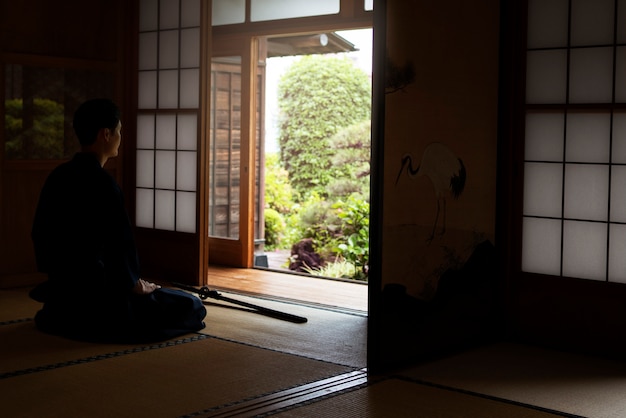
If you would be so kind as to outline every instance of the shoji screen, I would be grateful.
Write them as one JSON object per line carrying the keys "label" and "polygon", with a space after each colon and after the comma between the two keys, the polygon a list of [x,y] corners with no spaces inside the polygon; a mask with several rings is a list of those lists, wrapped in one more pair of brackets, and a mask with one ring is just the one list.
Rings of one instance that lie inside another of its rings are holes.
{"label": "shoji screen", "polygon": [[529,0],[528,17],[524,186],[522,270],[528,272],[605,281],[626,282],[626,159],[626,22],[626,0]]}
{"label": "shoji screen", "polygon": [[137,141],[136,204],[136,225],[145,228],[195,233],[197,229],[196,213],[197,203],[197,149],[200,82],[200,0],[140,0],[140,11]]}

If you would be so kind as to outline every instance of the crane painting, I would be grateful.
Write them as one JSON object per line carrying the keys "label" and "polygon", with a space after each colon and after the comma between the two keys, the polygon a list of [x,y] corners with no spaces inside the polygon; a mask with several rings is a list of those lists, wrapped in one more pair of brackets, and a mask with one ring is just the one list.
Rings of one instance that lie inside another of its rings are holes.
{"label": "crane painting", "polygon": [[401,166],[395,184],[397,185],[405,169],[409,178],[414,179],[423,176],[427,177],[433,185],[435,194],[437,207],[435,219],[431,234],[427,240],[428,244],[434,239],[441,211],[443,205],[443,216],[440,235],[445,234],[446,228],[446,199],[450,196],[455,199],[458,199],[464,189],[466,181],[466,170],[463,161],[459,158],[444,144],[437,142],[432,142],[424,150],[421,160],[418,166],[414,168],[412,156],[408,154],[401,159]]}

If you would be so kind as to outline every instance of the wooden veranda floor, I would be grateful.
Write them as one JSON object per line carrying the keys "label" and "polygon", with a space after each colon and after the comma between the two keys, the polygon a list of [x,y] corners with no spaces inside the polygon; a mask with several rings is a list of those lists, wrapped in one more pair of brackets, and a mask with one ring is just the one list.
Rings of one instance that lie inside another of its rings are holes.
{"label": "wooden veranda floor", "polygon": [[353,311],[368,312],[367,284],[356,283],[291,274],[265,269],[246,269],[217,266],[209,266],[208,279],[208,287],[245,294],[258,295],[306,303]]}

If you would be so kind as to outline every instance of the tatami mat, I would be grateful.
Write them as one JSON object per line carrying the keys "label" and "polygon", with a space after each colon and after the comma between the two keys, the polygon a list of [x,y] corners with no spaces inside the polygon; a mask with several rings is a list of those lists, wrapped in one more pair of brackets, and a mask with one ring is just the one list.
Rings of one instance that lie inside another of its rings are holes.
{"label": "tatami mat", "polygon": [[54,416],[73,417],[173,417],[213,409],[242,400],[259,396],[345,372],[349,368],[213,338],[205,338],[198,341],[124,355],[11,377],[0,380],[3,416],[18,417],[50,417]]}
{"label": "tatami mat", "polygon": [[467,391],[534,405],[579,416],[598,418],[626,418],[626,363],[521,345],[502,343],[478,348],[452,357],[418,366],[401,374],[413,380],[433,383]]}
{"label": "tatami mat", "polygon": [[539,411],[526,406],[492,400],[417,384],[396,379],[391,379],[329,398],[314,402],[273,415],[278,418],[311,418],[330,417],[353,418],[509,418],[554,418],[558,416],[548,412]]}
{"label": "tatami mat", "polygon": [[31,299],[28,295],[29,288],[20,288],[16,289],[0,289],[0,323],[27,318],[32,318],[41,307],[41,304]]}
{"label": "tatami mat", "polygon": [[306,306],[238,295],[223,292],[222,294],[231,298],[307,318],[308,322],[301,324],[270,318],[233,307],[227,307],[227,303],[217,302],[217,305],[208,300],[206,326],[202,333],[267,348],[358,368],[366,367],[367,316],[349,314]]}

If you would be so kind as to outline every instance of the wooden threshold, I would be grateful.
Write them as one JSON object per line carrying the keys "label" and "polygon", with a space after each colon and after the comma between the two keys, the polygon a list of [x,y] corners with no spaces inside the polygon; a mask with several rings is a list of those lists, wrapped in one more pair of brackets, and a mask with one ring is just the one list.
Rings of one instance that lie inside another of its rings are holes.
{"label": "wooden threshold", "polygon": [[367,284],[305,276],[264,269],[248,269],[218,266],[209,266],[207,285],[212,288],[244,294],[269,297],[322,306],[366,313],[368,309],[368,289]]}

